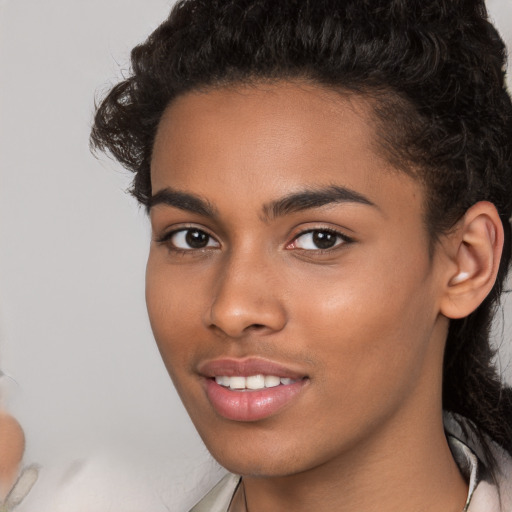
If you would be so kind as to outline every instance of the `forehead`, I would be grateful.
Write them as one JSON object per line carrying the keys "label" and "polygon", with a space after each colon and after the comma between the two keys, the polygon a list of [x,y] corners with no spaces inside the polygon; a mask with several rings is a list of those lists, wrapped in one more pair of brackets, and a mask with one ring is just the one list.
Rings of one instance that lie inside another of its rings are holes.
{"label": "forehead", "polygon": [[388,193],[396,193],[401,187],[404,197],[421,194],[419,184],[403,173],[396,170],[386,159],[378,144],[377,127],[370,102],[366,98],[305,83],[279,82],[247,86],[234,86],[184,94],[173,102],[164,113],[156,135],[151,169],[153,194],[166,187],[189,190],[212,199],[222,199],[222,195],[236,193],[238,197],[249,197],[263,202],[300,189],[334,185],[343,186],[370,196],[381,194],[384,186]]}

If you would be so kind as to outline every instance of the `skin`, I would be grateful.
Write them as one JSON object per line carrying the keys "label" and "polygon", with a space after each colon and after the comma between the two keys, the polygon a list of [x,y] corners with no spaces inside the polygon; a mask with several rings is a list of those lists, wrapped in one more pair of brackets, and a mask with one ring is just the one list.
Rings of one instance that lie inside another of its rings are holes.
{"label": "skin", "polygon": [[[170,189],[200,196],[217,210],[214,217],[163,203],[150,209],[153,237],[147,268],[147,303],[152,328],[167,369],[194,424],[212,455],[230,471],[243,475],[248,511],[418,511],[461,512],[468,490],[452,458],[443,431],[441,399],[441,368],[448,321],[442,311],[445,304],[455,304],[446,293],[448,278],[458,273],[456,245],[439,243],[430,259],[424,217],[422,184],[392,168],[379,150],[370,106],[363,98],[343,95],[314,85],[283,82],[251,87],[234,86],[181,96],[167,108],[157,131],[151,170],[153,194]],[[251,356],[262,357],[294,369],[308,378],[302,390],[288,405],[267,419],[250,422],[228,420],[219,415],[208,401],[198,367],[206,361],[221,357],[245,358]],[[373,203],[338,202],[273,217],[265,214],[265,205],[294,192],[332,186],[346,187]],[[183,248],[182,239],[168,233],[195,227],[211,236],[205,249]],[[305,230],[340,232],[332,249],[318,251]],[[244,509],[240,494],[236,496],[231,510]]]}
{"label": "skin", "polygon": [[0,410],[0,500],[4,499],[12,487],[17,477],[25,446],[25,439],[23,431],[18,421],[12,416],[4,411]]}

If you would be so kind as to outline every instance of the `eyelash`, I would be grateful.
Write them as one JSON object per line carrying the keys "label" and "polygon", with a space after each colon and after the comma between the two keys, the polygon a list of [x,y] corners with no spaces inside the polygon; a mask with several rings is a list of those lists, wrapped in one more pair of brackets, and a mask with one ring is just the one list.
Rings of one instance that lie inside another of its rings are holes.
{"label": "eyelash", "polygon": [[[286,250],[300,250],[305,252],[324,253],[335,250],[340,246],[354,242],[354,240],[343,233],[331,228],[317,228],[313,229],[308,229],[300,232],[295,236],[291,242],[286,245]],[[212,247],[219,247],[219,242],[211,235],[206,231],[202,229],[194,227],[183,227],[164,234],[155,241],[159,244],[166,245],[170,251],[183,254],[207,250]],[[299,247],[290,247],[294,244],[301,238],[314,233],[321,233],[330,235],[336,237],[335,244],[331,247],[326,248],[306,249]],[[188,232],[197,232],[208,237],[208,245],[213,239],[217,245],[213,246],[207,245],[204,247],[195,248],[191,247],[186,249],[181,247],[178,247],[172,243],[172,238],[181,233],[186,236]]]}
{"label": "eyelash", "polygon": [[213,236],[209,234],[206,230],[191,226],[189,227],[182,227],[182,228],[173,230],[163,234],[162,236],[156,239],[157,244],[165,245],[171,251],[175,253],[182,254],[202,252],[206,250],[211,246],[207,245],[201,248],[191,248],[185,249],[177,246],[172,243],[172,238],[181,233],[186,236],[187,232],[189,233],[194,232],[200,233],[208,237],[208,244],[211,240],[215,240],[218,245],[218,243]]}
{"label": "eyelash", "polygon": [[336,244],[331,247],[325,248],[308,249],[300,248],[300,247],[295,250],[302,250],[305,252],[326,253],[335,250],[341,246],[347,244],[354,242],[354,240],[343,233],[334,229],[330,228],[316,228],[312,229],[308,229],[297,234],[293,239],[286,247],[287,249],[298,240],[306,235],[311,235],[315,233],[319,234],[321,233],[330,235],[335,237]]}

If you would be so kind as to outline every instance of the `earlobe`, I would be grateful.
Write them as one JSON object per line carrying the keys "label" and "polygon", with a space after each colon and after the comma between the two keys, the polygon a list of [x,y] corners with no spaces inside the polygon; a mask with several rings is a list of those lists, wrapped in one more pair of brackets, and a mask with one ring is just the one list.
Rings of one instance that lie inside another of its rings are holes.
{"label": "earlobe", "polygon": [[462,318],[473,312],[482,302],[489,293],[494,285],[499,267],[503,244],[503,227],[495,206],[491,202],[481,201],[469,208],[451,237],[450,243],[454,246],[451,269],[446,281],[445,291],[441,304],[441,313],[451,319]]}

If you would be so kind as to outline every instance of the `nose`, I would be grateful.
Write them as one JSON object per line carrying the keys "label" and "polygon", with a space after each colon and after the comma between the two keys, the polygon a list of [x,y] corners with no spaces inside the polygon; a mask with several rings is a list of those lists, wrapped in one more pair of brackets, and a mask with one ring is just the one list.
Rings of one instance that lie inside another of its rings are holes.
{"label": "nose", "polygon": [[285,308],[280,296],[279,280],[275,266],[270,262],[265,262],[254,255],[247,254],[236,258],[231,257],[227,264],[220,269],[216,277],[212,303],[205,320],[209,328],[231,338],[241,338],[253,332],[262,335],[280,331],[286,325],[287,317]]}

